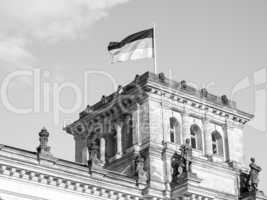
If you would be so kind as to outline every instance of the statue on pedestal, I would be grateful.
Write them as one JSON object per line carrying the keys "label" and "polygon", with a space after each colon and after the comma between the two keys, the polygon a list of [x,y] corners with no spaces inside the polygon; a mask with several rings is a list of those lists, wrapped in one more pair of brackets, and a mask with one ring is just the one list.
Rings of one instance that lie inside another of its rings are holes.
{"label": "statue on pedestal", "polygon": [[261,167],[256,164],[255,162],[255,158],[250,158],[251,162],[249,165],[250,169],[249,173],[241,171],[240,178],[240,194],[242,198],[249,197],[247,196],[251,196],[255,197],[255,195],[260,194],[264,195],[264,193],[258,189],[259,178],[258,177],[261,170]]}
{"label": "statue on pedestal", "polygon": [[172,158],[171,165],[173,170],[172,175],[172,182],[177,182],[177,179],[183,174],[185,166],[183,161],[182,160],[180,155],[176,152],[175,152]]}
{"label": "statue on pedestal", "polygon": [[136,184],[139,185],[140,183],[145,184],[147,184],[148,178],[148,174],[144,167],[144,162],[145,160],[140,154],[136,157],[135,162],[135,170]]}
{"label": "statue on pedestal", "polygon": [[184,163],[185,167],[185,171],[190,173],[192,172],[191,168],[192,158],[192,148],[190,144],[190,140],[191,139],[187,138],[184,145],[182,145],[180,149],[182,158],[183,158]]}
{"label": "statue on pedestal", "polygon": [[261,167],[259,167],[259,166],[255,164],[255,158],[250,158],[251,162],[249,166],[250,167],[249,178],[249,191],[252,192],[256,192],[258,189],[259,178],[258,177],[260,170],[261,172]]}
{"label": "statue on pedestal", "polygon": [[100,148],[99,143],[97,139],[88,138],[87,143],[87,145],[89,157],[88,163],[89,173],[91,173],[91,170],[94,168],[98,168],[102,166],[102,161],[99,159],[100,155]]}
{"label": "statue on pedestal", "polygon": [[181,145],[180,150],[181,153],[175,152],[173,156],[171,161],[171,165],[173,170],[172,175],[172,185],[176,185],[177,184],[189,175],[193,175],[191,167],[192,161],[192,148],[190,144],[190,139],[186,139],[185,144]]}

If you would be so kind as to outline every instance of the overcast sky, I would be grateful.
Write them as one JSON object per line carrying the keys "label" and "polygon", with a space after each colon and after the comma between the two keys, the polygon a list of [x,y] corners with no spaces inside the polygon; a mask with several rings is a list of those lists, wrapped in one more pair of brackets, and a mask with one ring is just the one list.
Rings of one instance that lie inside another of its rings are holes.
{"label": "overcast sky", "polygon": [[[158,71],[168,73],[177,81],[186,80],[199,87],[207,87],[209,91],[219,95],[226,94],[236,100],[239,108],[256,115],[255,119],[245,130],[245,143],[246,163],[250,156],[255,156],[257,163],[263,167],[263,171],[260,176],[261,180],[261,188],[267,188],[267,160],[265,154],[267,150],[266,109],[267,25],[267,2],[263,0],[226,0],[222,1],[206,0],[167,0],[163,1],[147,0],[55,0],[51,1],[37,0],[0,0],[0,76],[1,86],[6,83],[9,74],[19,70],[24,70],[25,76],[14,77],[8,85],[8,99],[12,105],[19,109],[32,108],[24,114],[19,114],[9,109],[2,93],[0,105],[0,114],[2,129],[0,136],[0,143],[27,149],[34,151],[38,143],[38,132],[45,125],[50,133],[50,145],[55,156],[70,160],[74,160],[74,145],[72,137],[66,134],[62,130],[63,125],[77,119],[79,113],[87,103],[91,104],[97,101],[104,94],[108,94],[114,91],[117,84],[124,84],[132,80],[137,73],[142,73],[148,70],[153,71],[153,62],[149,59],[116,64],[110,64],[110,58],[106,48],[110,41],[117,41],[130,34],[151,27],[156,22]],[[71,85],[74,89],[64,89],[60,94],[60,105],[67,109],[69,113],[56,112],[58,99],[54,90],[59,88],[63,84]],[[26,74],[34,70],[40,70],[40,96],[34,92],[33,76]],[[83,91],[86,71],[91,74],[87,76],[88,81],[86,95]],[[50,105],[46,108],[48,100],[43,93],[49,87],[49,95]],[[40,105],[33,100],[34,94],[40,98]],[[82,90],[82,99],[73,92]],[[84,96],[88,98],[84,103]]]}

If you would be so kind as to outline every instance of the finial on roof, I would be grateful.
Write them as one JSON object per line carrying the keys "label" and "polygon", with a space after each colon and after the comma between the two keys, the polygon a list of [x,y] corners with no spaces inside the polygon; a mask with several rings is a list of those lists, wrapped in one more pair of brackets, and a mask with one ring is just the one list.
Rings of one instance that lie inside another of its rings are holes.
{"label": "finial on roof", "polygon": [[162,71],[160,74],[159,72],[159,76],[158,74],[160,81],[165,82],[166,77],[164,73]]}
{"label": "finial on roof", "polygon": [[186,89],[187,85],[186,81],[184,80],[183,79],[180,83],[181,85],[181,89]]}
{"label": "finial on roof", "polygon": [[92,112],[92,109],[90,105],[87,105],[85,109],[85,112],[88,113]]}
{"label": "finial on roof", "polygon": [[206,88],[202,88],[200,91],[201,98],[202,97],[207,97],[208,95],[208,90]]}
{"label": "finial on roof", "polygon": [[123,88],[120,84],[117,89],[117,94],[121,94],[123,92]]}
{"label": "finial on roof", "polygon": [[49,133],[45,127],[43,127],[39,133],[39,136],[42,137],[49,137]]}
{"label": "finial on roof", "polygon": [[50,149],[51,149],[48,145],[48,143],[49,133],[45,127],[43,127],[39,133],[39,143],[40,141],[38,148],[37,146],[37,151],[38,157],[39,159],[40,155],[48,156],[47,155],[51,156]]}
{"label": "finial on roof", "polygon": [[223,104],[225,105],[229,105],[229,100],[227,96],[228,95],[222,95],[221,98]]}
{"label": "finial on roof", "polygon": [[140,79],[140,75],[138,74],[136,74],[134,81],[136,84],[138,83]]}
{"label": "finial on roof", "polygon": [[107,102],[107,98],[104,94],[101,99],[101,102],[104,104],[108,103]]}

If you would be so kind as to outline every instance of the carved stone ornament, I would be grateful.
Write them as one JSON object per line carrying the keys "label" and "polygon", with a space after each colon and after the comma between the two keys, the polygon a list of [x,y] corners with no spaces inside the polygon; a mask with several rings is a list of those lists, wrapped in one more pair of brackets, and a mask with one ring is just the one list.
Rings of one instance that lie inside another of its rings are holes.
{"label": "carved stone ornament", "polygon": [[123,87],[120,85],[119,85],[116,92],[116,95],[119,95],[123,93]]}
{"label": "carved stone ornament", "polygon": [[85,130],[85,128],[83,124],[79,122],[75,127],[75,129],[78,134],[82,134]]}
{"label": "carved stone ornament", "polygon": [[181,84],[181,89],[186,89],[187,88],[187,84],[185,80],[182,80],[180,84]]}
{"label": "carved stone ornament", "polygon": [[102,104],[104,104],[108,103],[107,98],[104,94],[101,99]]}
{"label": "carved stone ornament", "polygon": [[200,91],[200,93],[201,97],[205,97],[205,99],[208,95],[208,92],[206,88],[202,88]]}
{"label": "carved stone ornament", "polygon": [[160,73],[159,74],[159,79],[161,82],[165,82],[166,78],[165,74],[162,72]]}
{"label": "carved stone ornament", "polygon": [[227,96],[226,95],[222,95],[221,99],[223,104],[225,105],[229,105],[229,100]]}
{"label": "carved stone ornament", "polygon": [[135,84],[138,84],[140,80],[140,75],[138,74],[137,73],[134,80]]}
{"label": "carved stone ornament", "polygon": [[40,157],[40,155],[45,156],[52,156],[51,152],[50,154],[51,147],[49,146],[48,145],[49,132],[47,131],[45,127],[39,132],[39,141],[40,143],[38,147],[37,146],[37,150],[38,160]]}
{"label": "carved stone ornament", "polygon": [[94,112],[93,111],[90,105],[87,105],[85,111],[87,114]]}

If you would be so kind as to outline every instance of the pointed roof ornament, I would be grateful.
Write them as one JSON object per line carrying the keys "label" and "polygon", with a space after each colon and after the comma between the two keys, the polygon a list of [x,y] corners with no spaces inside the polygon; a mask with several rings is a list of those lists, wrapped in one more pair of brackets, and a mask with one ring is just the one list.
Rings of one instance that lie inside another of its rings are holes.
{"label": "pointed roof ornament", "polygon": [[47,127],[43,127],[39,133],[39,137],[49,137],[49,133],[46,128]]}
{"label": "pointed roof ornament", "polygon": [[51,158],[52,154],[50,152],[51,148],[52,147],[48,146],[48,143],[49,133],[45,127],[43,127],[39,133],[39,146],[37,148],[37,155],[39,160],[40,156],[50,156]]}

